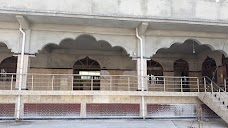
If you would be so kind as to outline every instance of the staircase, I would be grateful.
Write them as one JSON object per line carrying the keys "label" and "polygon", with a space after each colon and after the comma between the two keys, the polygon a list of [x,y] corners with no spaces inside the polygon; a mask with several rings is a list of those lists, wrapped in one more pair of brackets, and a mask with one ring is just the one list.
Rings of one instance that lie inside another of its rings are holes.
{"label": "staircase", "polygon": [[198,98],[204,103],[211,109],[219,116],[225,121],[228,123],[228,93],[226,92],[209,78],[207,77],[205,77],[204,80],[205,92],[201,92],[199,93]]}

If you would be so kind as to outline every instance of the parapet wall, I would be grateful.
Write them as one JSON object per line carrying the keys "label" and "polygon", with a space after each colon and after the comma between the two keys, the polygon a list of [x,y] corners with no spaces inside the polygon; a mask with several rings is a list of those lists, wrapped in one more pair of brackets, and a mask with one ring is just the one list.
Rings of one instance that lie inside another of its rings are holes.
{"label": "parapet wall", "polygon": [[119,17],[142,18],[168,19],[200,21],[212,21],[219,22],[228,21],[228,5],[227,1],[221,0],[218,3],[214,0],[114,0],[110,1],[96,0],[82,0],[84,1],[76,0],[60,0],[57,2],[54,0],[46,0],[45,2],[41,2],[38,0],[19,0],[21,1],[15,0],[1,0],[0,5],[0,9],[3,11],[7,10],[20,11],[31,13],[38,12],[38,13],[73,14],[83,15],[92,16],[90,15],[113,17]]}
{"label": "parapet wall", "polygon": [[[39,92],[41,91],[22,91],[24,92],[21,98],[21,105],[20,114],[22,118],[89,118],[93,117],[100,118],[130,118],[128,117],[137,118],[142,118],[142,104],[141,99],[140,92],[102,92],[76,91],[72,92],[66,91],[59,92],[57,91],[53,92],[47,91]],[[158,96],[149,95],[145,96],[145,101],[144,105],[145,109],[145,116],[148,118],[160,118],[193,117],[197,117],[198,106],[201,106],[205,117],[215,117],[216,115],[199,100],[196,93],[187,93],[181,96],[180,93],[162,93],[153,93]],[[6,95],[6,92],[2,91],[5,95],[1,96],[0,101],[0,118],[14,118],[16,111],[15,109],[17,105],[17,95],[16,91],[9,92],[9,95]]]}

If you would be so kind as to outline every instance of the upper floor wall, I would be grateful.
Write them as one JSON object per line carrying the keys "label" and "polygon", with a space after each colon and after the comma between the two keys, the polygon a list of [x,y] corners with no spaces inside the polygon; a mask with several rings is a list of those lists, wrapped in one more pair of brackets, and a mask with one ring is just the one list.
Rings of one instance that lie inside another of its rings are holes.
{"label": "upper floor wall", "polygon": [[228,0],[220,0],[220,2],[216,2],[215,0],[105,0],[107,1],[101,0],[57,0],[59,1],[53,0],[46,0],[42,2],[39,0],[0,0],[0,11],[19,11],[31,13],[37,13],[35,12],[41,13],[70,14],[74,14],[92,16],[118,17],[119,18],[123,17],[134,18],[165,19],[184,20],[195,21],[218,22],[228,22]]}

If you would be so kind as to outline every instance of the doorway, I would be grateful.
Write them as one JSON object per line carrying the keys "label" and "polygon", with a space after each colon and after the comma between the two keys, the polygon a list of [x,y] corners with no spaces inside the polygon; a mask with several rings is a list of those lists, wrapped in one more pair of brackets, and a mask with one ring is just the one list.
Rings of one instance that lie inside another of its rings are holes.
{"label": "doorway", "polygon": [[100,65],[96,60],[90,59],[88,56],[83,59],[76,61],[73,67],[73,73],[77,75],[74,76],[74,79],[73,90],[100,90],[100,69],[101,71]]}

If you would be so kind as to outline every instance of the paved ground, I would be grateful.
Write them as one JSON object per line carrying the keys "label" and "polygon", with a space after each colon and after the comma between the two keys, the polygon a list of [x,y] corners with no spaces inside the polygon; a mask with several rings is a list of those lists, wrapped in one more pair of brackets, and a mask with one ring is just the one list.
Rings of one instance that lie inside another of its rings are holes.
{"label": "paved ground", "polygon": [[[32,120],[19,122],[11,121],[0,121],[0,128],[198,128],[198,122],[191,120],[146,120],[128,119],[130,120],[125,119],[121,119],[119,120]],[[227,124],[221,120],[215,119],[211,120],[203,121],[202,124],[201,128],[228,128]]]}

